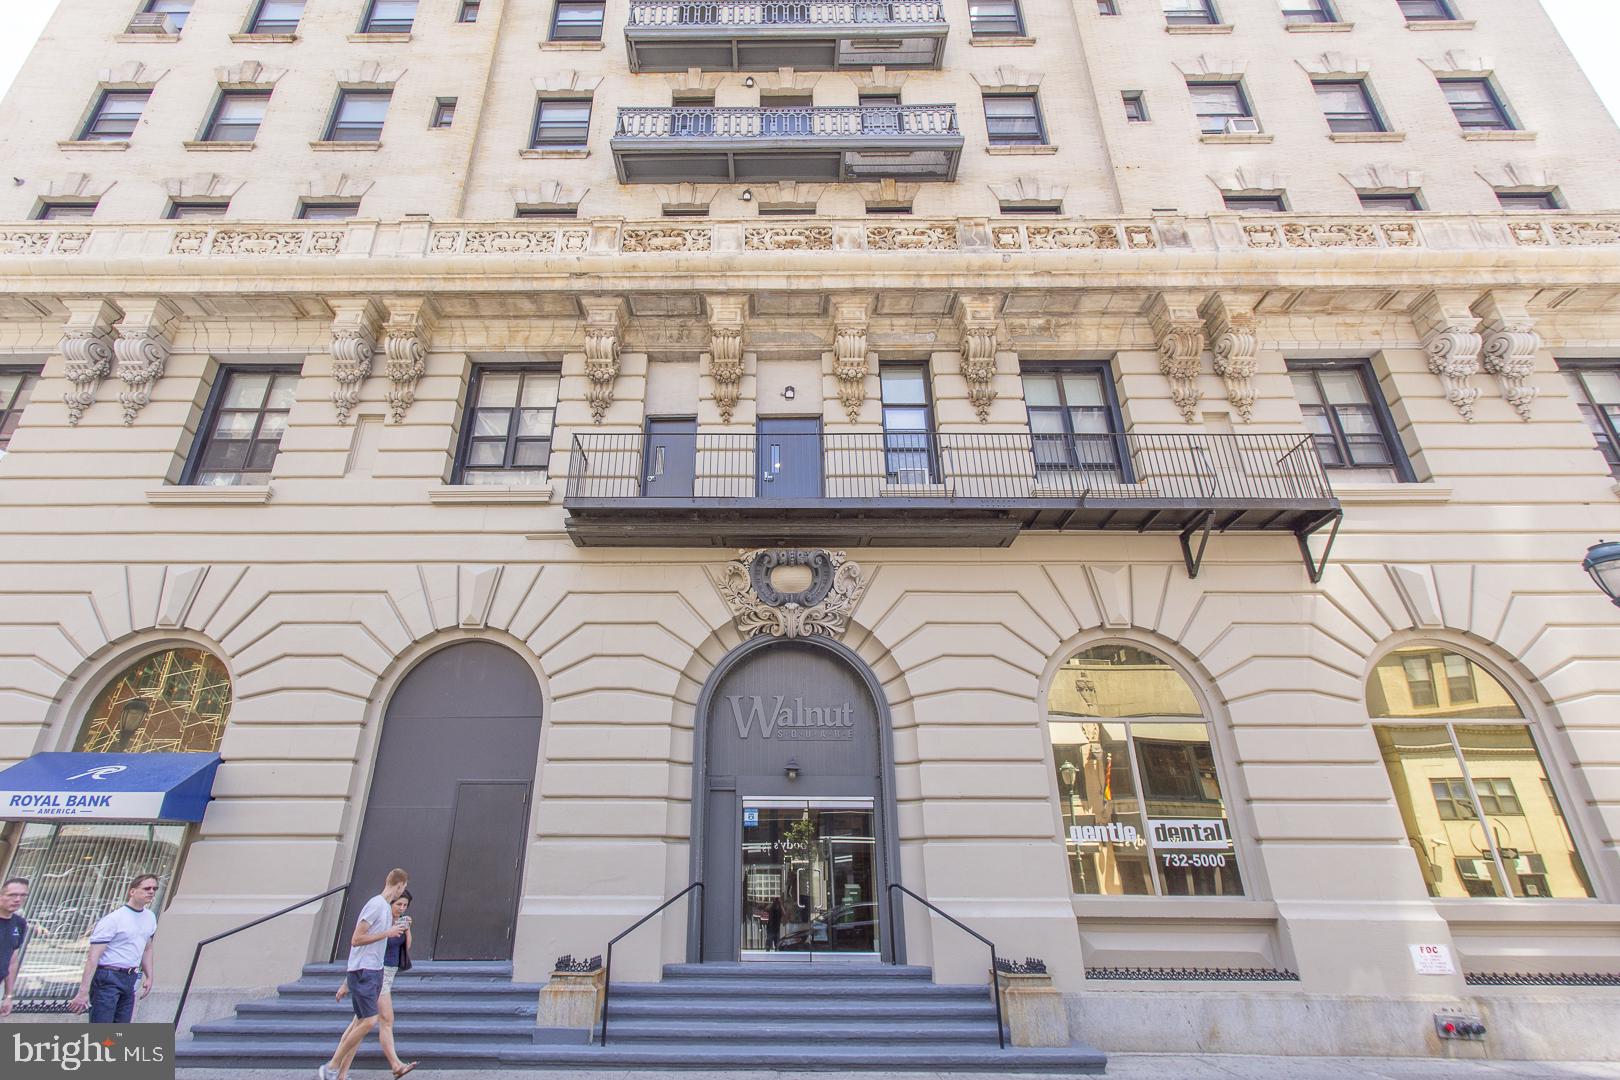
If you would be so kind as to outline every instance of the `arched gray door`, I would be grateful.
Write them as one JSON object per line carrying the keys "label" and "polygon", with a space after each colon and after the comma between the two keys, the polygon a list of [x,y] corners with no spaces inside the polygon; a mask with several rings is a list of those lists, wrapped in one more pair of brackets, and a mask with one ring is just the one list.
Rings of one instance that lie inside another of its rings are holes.
{"label": "arched gray door", "polygon": [[390,868],[403,867],[411,874],[413,959],[499,960],[511,957],[541,723],[541,695],[529,665],[511,650],[489,642],[463,642],[428,655],[404,679],[387,707],[355,863],[354,885],[344,916],[344,941],[364,901],[378,892]]}

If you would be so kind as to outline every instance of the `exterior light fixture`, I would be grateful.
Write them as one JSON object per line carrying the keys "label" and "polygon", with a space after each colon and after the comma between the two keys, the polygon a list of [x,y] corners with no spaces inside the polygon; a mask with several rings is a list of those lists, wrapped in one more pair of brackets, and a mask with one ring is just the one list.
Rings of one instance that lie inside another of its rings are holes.
{"label": "exterior light fixture", "polygon": [[1611,601],[1620,606],[1620,542],[1602,541],[1588,549],[1581,566]]}
{"label": "exterior light fixture", "polygon": [[743,84],[745,88],[752,88],[756,85],[755,80],[752,76],[749,76],[744,79]]}
{"label": "exterior light fixture", "polygon": [[1073,761],[1065,760],[1058,770],[1061,779],[1065,786],[1071,789],[1075,788],[1079,770]]}
{"label": "exterior light fixture", "polygon": [[[796,388],[790,385],[783,388],[780,395],[786,400],[793,400],[796,396]],[[1616,545],[1619,549],[1620,545]]]}
{"label": "exterior light fixture", "polygon": [[751,189],[743,189],[739,196],[741,201],[746,202],[751,202],[754,197]]}
{"label": "exterior light fixture", "polygon": [[799,776],[800,768],[795,758],[790,758],[784,769],[784,773],[788,781],[792,782],[797,780]]}

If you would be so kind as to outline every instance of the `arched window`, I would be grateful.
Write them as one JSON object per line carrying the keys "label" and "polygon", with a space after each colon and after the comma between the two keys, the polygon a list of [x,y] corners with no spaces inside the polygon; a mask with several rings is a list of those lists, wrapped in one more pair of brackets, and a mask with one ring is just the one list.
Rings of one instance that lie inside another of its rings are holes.
{"label": "arched window", "polygon": [[98,752],[208,752],[217,750],[228,718],[232,699],[228,673],[219,659],[197,648],[174,648],[151,654],[132,664],[97,697],[81,728],[74,750]]}
{"label": "arched window", "polygon": [[1436,897],[1591,897],[1593,892],[1555,792],[1519,704],[1497,678],[1470,657],[1438,644],[1421,644],[1395,650],[1378,662],[1366,687],[1369,712],[1411,844],[1430,894]]}
{"label": "arched window", "polygon": [[1243,886],[1216,767],[1208,723],[1188,683],[1176,669],[1150,651],[1126,643],[1091,646],[1071,656],[1059,669],[1049,692],[1049,722],[1073,891],[1079,894],[1126,895],[1242,895]]}

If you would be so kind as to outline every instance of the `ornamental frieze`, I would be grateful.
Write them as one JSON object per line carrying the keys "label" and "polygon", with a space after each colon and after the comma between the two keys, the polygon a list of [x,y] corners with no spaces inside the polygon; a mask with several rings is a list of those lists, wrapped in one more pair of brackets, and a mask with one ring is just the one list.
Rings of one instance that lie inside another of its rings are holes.
{"label": "ornamental frieze", "polygon": [[[743,551],[724,569],[718,589],[730,608],[738,631],[746,638],[761,636],[792,638],[816,636],[839,638],[846,632],[851,615],[867,584],[859,566],[840,551],[761,548]],[[778,569],[806,567],[811,577],[807,586],[787,592],[774,578]]]}

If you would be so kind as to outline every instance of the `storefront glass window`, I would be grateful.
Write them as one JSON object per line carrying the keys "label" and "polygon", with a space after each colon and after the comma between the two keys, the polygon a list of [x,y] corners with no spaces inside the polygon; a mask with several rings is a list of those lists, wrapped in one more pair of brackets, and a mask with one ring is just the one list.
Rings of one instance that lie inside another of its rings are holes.
{"label": "storefront glass window", "polygon": [[1376,723],[1375,730],[1410,843],[1430,894],[1436,897],[1589,897],[1594,894],[1532,734],[1511,694],[1491,673],[1464,655],[1429,645],[1397,650],[1378,664],[1368,685],[1369,710],[1375,721],[1398,719],[1408,723]]}
{"label": "storefront glass window", "polygon": [[231,687],[224,665],[210,654],[198,649],[178,648],[152,654],[132,665],[100,694],[87,717],[74,750],[100,752],[207,752],[217,750],[231,707]]}
{"label": "storefront glass window", "polygon": [[1190,687],[1176,670],[1155,654],[1129,645],[1113,644],[1092,647],[1071,657],[1060,670],[1049,693],[1050,726],[1073,892],[1094,895],[1242,895],[1243,886],[1214,758],[1209,729]]}

